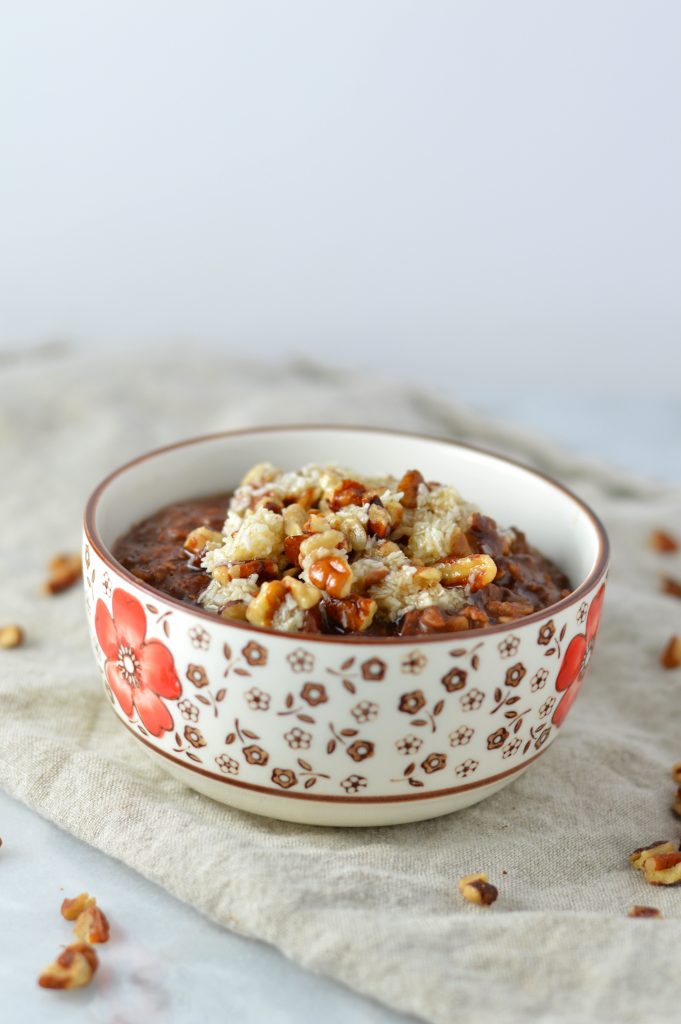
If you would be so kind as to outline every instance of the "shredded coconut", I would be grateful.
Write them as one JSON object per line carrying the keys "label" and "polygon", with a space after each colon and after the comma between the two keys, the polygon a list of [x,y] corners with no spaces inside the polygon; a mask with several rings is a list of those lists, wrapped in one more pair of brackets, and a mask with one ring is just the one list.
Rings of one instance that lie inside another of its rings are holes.
{"label": "shredded coconut", "polygon": [[[250,605],[275,567],[277,579],[292,574],[311,587],[310,569],[321,560],[328,560],[324,573],[313,574],[316,579],[325,579],[326,595],[334,596],[334,574],[351,572],[351,593],[369,599],[372,619],[396,622],[408,611],[435,606],[447,612],[456,612],[469,602],[470,589],[467,585],[443,586],[437,565],[451,556],[457,536],[468,528],[473,509],[452,486],[428,483],[413,472],[400,479],[394,476],[364,477],[337,466],[311,464],[294,471],[281,472],[270,463],[261,463],[251,469],[232,496],[222,532],[222,545],[213,543],[203,550],[202,567],[214,578],[198,600],[206,607],[218,611],[235,602]],[[303,628],[308,608],[300,607],[293,593],[287,593],[273,613],[272,629],[297,632]],[[241,570],[249,576],[225,582],[226,568],[242,563],[250,563]]]}

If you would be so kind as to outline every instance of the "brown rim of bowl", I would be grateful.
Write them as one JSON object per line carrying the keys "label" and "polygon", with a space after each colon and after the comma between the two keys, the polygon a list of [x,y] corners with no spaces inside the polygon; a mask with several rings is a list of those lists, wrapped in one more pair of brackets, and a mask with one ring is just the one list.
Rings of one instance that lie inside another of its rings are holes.
{"label": "brown rim of bowl", "polygon": [[[238,430],[217,432],[178,442],[152,450],[120,466],[101,481],[88,500],[84,514],[84,532],[93,549],[111,570],[151,596],[185,612],[200,617],[229,630],[289,638],[308,643],[337,643],[371,645],[410,645],[483,636],[508,631],[530,623],[537,622],[574,604],[589,592],[604,576],[608,566],[610,547],[605,528],[593,510],[568,489],[549,476],[520,462],[479,447],[437,436],[373,427],[359,427],[313,424],[262,426]],[[99,499],[111,482],[132,467],[169,451],[218,439],[262,433],[297,431],[301,430],[372,433],[435,442],[479,453],[523,470],[546,482],[572,500],[591,522],[598,539],[598,551],[594,566],[584,581],[566,597],[560,601],[514,621],[477,629],[445,633],[420,634],[392,637],[292,632],[281,632],[223,618],[196,606],[189,605],[150,586],[136,577],[118,562],[101,540],[94,521]]]}

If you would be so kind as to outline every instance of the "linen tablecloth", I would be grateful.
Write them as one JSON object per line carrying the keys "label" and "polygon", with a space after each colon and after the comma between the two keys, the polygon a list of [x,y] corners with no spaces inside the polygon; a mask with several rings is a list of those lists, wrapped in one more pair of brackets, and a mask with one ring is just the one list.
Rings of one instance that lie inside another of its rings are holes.
{"label": "linen tablecloth", "polygon": [[[681,603],[660,593],[658,575],[663,568],[681,575],[680,557],[655,555],[646,544],[651,527],[681,524],[681,493],[610,472],[402,384],[306,364],[265,367],[198,352],[188,358],[173,354],[98,358],[50,352],[6,367],[0,379],[0,623],[20,622],[28,632],[25,647],[0,653],[0,786],[76,836],[127,863],[230,929],[271,942],[294,960],[427,1021],[508,1024],[532,1019],[567,1024],[588,1021],[646,1022],[676,1015],[681,1001],[681,889],[649,888],[626,861],[630,850],[658,837],[678,838],[669,765],[681,757],[681,672],[662,670],[657,655],[672,632],[681,632]],[[110,469],[142,451],[185,436],[257,424],[304,421],[378,425],[438,434],[513,454],[571,485],[603,517],[613,542],[613,561],[600,638],[586,686],[558,740],[525,775],[482,804],[440,819],[408,826],[360,830],[308,828],[249,816],[205,799],[163,774],[116,722],[105,700],[89,644],[79,587],[55,599],[39,596],[46,562],[58,550],[78,549],[82,508],[91,489]],[[483,868],[499,886],[500,898],[489,910],[464,904],[456,890],[459,875]],[[659,906],[665,920],[631,920],[625,915],[635,902]]]}

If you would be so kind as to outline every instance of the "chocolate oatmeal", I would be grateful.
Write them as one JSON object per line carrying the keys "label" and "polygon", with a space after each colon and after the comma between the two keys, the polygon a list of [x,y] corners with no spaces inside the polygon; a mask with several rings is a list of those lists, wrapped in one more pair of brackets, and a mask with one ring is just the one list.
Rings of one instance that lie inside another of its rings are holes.
{"label": "chocolate oatmeal", "polygon": [[164,593],[225,617],[278,631],[393,636],[454,632],[511,622],[556,603],[571,592],[570,582],[560,569],[529,544],[518,528],[503,529],[463,499],[453,487],[427,480],[415,469],[400,477],[362,477],[334,467],[307,466],[298,471],[285,473],[266,463],[252,468],[235,492],[172,504],[137,524],[116,543],[113,553],[120,563],[141,580]]}

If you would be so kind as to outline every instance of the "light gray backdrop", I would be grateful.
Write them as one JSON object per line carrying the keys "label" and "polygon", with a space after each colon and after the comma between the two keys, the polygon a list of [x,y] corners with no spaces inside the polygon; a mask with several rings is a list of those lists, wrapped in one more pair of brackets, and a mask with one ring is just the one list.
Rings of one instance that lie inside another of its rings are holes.
{"label": "light gray backdrop", "polygon": [[504,391],[525,407],[559,393],[680,394],[681,146],[679,135],[681,5],[672,0],[533,0],[457,2],[453,0],[278,0],[120,1],[115,4],[29,0],[3,9],[0,32],[0,349],[15,349],[59,336],[98,346],[164,345],[173,340],[245,347],[266,357],[305,351],[338,362],[406,374],[470,399]]}

